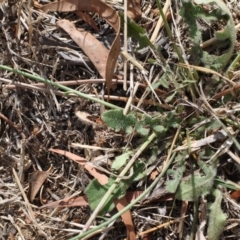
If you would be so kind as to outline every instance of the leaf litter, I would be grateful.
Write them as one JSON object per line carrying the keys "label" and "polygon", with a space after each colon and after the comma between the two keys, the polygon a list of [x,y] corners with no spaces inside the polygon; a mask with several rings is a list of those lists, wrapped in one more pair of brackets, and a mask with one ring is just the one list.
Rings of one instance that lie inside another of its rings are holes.
{"label": "leaf litter", "polygon": [[[83,1],[66,0],[58,2],[33,1],[33,6],[23,1],[5,1],[0,5],[1,29],[1,64],[25,71],[36,76],[38,75],[95,97],[115,101],[118,110],[104,110],[100,104],[76,97],[69,89],[65,91],[52,86],[36,83],[22,75],[12,74],[6,69],[1,71],[1,157],[0,232],[2,238],[41,239],[82,239],[86,233],[94,239],[137,239],[170,239],[223,239],[227,238],[238,239],[239,197],[239,121],[238,117],[239,39],[239,6],[233,1],[203,0],[180,4],[167,2],[163,4],[167,21],[157,27],[160,18],[159,1],[153,2],[128,1],[128,21],[125,26],[118,14],[123,8],[122,3],[95,0]],[[128,25],[128,55],[120,56],[123,28]],[[129,92],[123,91],[123,62],[130,59],[127,81]],[[130,104],[132,109],[122,110],[125,101],[131,98],[131,89],[137,81],[141,83]],[[112,185],[116,186],[99,212],[95,211]],[[177,129],[181,129],[175,144],[170,147]],[[164,164],[170,161],[171,166],[163,177]],[[106,83],[107,94],[103,93],[106,88],[100,84]],[[189,22],[190,7],[193,19]],[[95,212],[93,223],[88,224]],[[179,46],[182,56],[177,55]],[[140,196],[149,190],[145,197]],[[116,218],[115,207],[119,212]]]}

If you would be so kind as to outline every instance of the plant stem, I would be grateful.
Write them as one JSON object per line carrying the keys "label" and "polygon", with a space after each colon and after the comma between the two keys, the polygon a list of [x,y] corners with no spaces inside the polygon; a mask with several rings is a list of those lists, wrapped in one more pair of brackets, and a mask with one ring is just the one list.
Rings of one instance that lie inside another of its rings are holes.
{"label": "plant stem", "polygon": [[42,82],[58,88],[65,91],[66,93],[67,94],[72,93],[70,94],[75,94],[75,95],[101,104],[112,109],[122,109],[122,108],[115,105],[89,95],[76,90],[70,88],[62,85],[58,83],[52,82],[51,80],[45,79],[39,76],[34,75],[20,70],[15,69],[2,65],[0,65],[0,69],[6,70],[7,71],[12,72],[16,74],[21,75],[28,78],[32,79],[38,82]]}
{"label": "plant stem", "polygon": [[168,23],[163,11],[163,10],[160,4],[159,0],[156,0],[157,6],[159,10],[161,16],[163,20],[165,28],[166,28],[167,33],[169,37],[172,41],[173,45],[173,47],[179,58],[180,62],[184,63],[184,60],[180,51],[174,40],[173,36]]}
{"label": "plant stem", "polygon": [[195,238],[197,224],[198,214],[198,199],[194,201],[193,204],[194,204],[193,209],[193,221],[191,231],[190,240],[194,240]]}

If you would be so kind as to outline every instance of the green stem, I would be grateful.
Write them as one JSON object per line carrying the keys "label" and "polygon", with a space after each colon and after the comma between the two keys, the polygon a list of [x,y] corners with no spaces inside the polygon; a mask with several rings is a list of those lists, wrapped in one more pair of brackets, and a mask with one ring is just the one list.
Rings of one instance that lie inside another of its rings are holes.
{"label": "green stem", "polygon": [[194,213],[193,214],[193,221],[191,231],[190,240],[194,240],[195,238],[197,226],[198,212],[198,200],[196,200],[192,203],[194,204],[193,209]]}
{"label": "green stem", "polygon": [[172,41],[174,49],[177,54],[179,58],[180,62],[184,63],[184,60],[180,51],[174,40],[172,33],[166,18],[164,14],[161,6],[159,0],[156,0],[157,6],[160,12],[160,14],[163,20],[164,24],[165,27],[168,35]]}
{"label": "green stem", "polygon": [[6,70],[7,71],[12,72],[16,74],[21,75],[28,78],[35,80],[35,81],[45,83],[58,88],[65,91],[68,95],[70,93],[75,94],[75,95],[101,104],[112,109],[122,109],[122,108],[110,103],[106,102],[105,101],[94,97],[84,93],[78,91],[62,85],[58,83],[53,82],[47,79],[42,78],[42,77],[31,74],[20,70],[15,69],[2,65],[0,65],[0,69]]}
{"label": "green stem", "polygon": [[240,53],[238,53],[236,57],[229,67],[228,68],[226,72],[227,78],[228,76],[231,80],[232,79],[234,75],[233,73],[238,67],[239,69],[240,63]]}

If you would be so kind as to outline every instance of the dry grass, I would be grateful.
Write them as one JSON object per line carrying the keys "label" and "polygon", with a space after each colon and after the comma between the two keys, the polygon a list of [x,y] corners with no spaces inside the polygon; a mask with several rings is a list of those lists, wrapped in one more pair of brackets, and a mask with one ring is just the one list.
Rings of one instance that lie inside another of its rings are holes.
{"label": "dry grass", "polygon": [[[84,190],[92,178],[82,167],[66,158],[50,152],[50,148],[62,149],[91,160],[101,158],[109,152],[105,149],[113,149],[116,157],[120,148],[128,147],[134,149],[138,148],[143,139],[133,134],[127,135],[121,131],[117,133],[100,124],[100,115],[104,110],[101,105],[72,95],[67,95],[58,89],[0,69],[1,94],[0,115],[0,239],[68,239],[80,233],[92,212],[89,206],[57,208],[39,208],[47,203],[69,197],[83,195]],[[97,97],[107,99],[102,79],[88,58],[69,36],[55,25],[57,19],[66,18],[90,32],[94,32],[91,27],[72,13],[43,13],[38,8],[31,6],[30,1],[13,1],[0,2],[0,40],[0,58],[1,64],[35,74]],[[132,109],[150,116],[161,111],[163,115],[174,109],[179,109],[181,119],[186,120],[192,116],[199,115],[205,119],[212,118],[210,108],[223,121],[222,115],[230,116],[226,125],[234,128],[235,139],[239,142],[239,96],[239,67],[235,70],[233,79],[234,88],[226,81],[213,82],[212,73],[199,72],[203,86],[202,95],[195,92],[182,83],[184,71],[177,65],[178,59],[172,42],[163,26],[157,35],[156,42],[152,39],[159,51],[154,51],[149,48],[137,50],[134,38],[128,45],[130,55],[135,60],[128,63],[127,84],[130,89]],[[174,201],[174,195],[165,193],[164,183],[168,180],[164,178],[150,195],[132,209],[132,215],[135,229],[141,239],[187,239],[190,235],[194,209],[194,204],[181,201]],[[164,138],[156,140],[156,157],[148,167],[149,173],[145,179],[131,185],[130,191],[142,191],[151,184],[155,168],[160,172],[175,132],[170,130]],[[239,224],[240,209],[238,203],[229,196],[229,189],[222,188],[224,199],[221,207],[228,216],[222,239],[240,239]],[[225,180],[230,180],[238,186],[239,176],[239,151],[234,145],[220,156],[217,169],[218,176]],[[179,7],[174,0],[171,11],[173,18],[169,21],[174,40],[180,48],[185,63],[193,61],[188,58],[189,50],[188,28],[177,14]],[[118,61],[109,98],[111,102],[124,108],[129,98],[129,93],[123,90],[124,68],[124,57],[120,55]],[[156,4],[149,1],[142,1],[142,18],[138,23],[148,32],[150,40],[158,24],[159,14]],[[33,201],[29,203],[29,175],[37,170],[51,172]],[[126,239],[126,228],[119,218],[111,227],[91,239]],[[102,31],[94,35],[108,46],[113,40],[114,33],[104,20],[93,14],[93,18]],[[151,92],[148,87],[148,83],[155,83],[168,69],[170,72],[166,86],[160,86]],[[232,12],[236,27],[240,21],[240,7],[238,1],[231,1],[228,5]],[[201,218],[206,219],[206,199],[201,197],[199,207]],[[77,111],[85,112],[90,115],[90,123],[75,116]],[[72,143],[95,146],[100,149],[86,149],[73,147]],[[240,53],[240,34],[238,30],[234,53]],[[152,153],[150,149],[142,154],[142,159],[149,159]],[[122,4],[110,1],[110,4],[117,9],[123,10]],[[216,150],[224,143],[219,141],[211,148]],[[97,225],[103,222],[104,218],[97,218],[93,223]],[[178,140],[179,147],[186,138],[183,136]],[[139,82],[138,88],[133,95],[135,82]],[[203,108],[204,100],[212,106]],[[186,164],[190,173],[191,164],[189,160]],[[206,26],[206,32],[211,30],[214,26]],[[233,95],[229,101],[220,99]],[[209,136],[213,133],[205,131]],[[149,233],[144,231],[155,229]]]}

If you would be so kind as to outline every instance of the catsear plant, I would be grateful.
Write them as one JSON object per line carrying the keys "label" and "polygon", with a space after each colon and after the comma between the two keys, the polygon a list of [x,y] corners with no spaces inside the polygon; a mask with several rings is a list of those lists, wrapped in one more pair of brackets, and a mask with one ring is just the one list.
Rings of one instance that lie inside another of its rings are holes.
{"label": "catsear plant", "polygon": [[[193,46],[191,52],[192,58],[195,59],[195,65],[204,64],[205,67],[210,68],[217,70],[221,69],[225,67],[232,55],[236,38],[236,33],[233,20],[231,13],[223,1],[219,0],[196,0],[192,1],[184,0],[180,13],[185,21],[189,26],[189,37],[191,38]],[[199,19],[209,22],[219,22],[226,23],[224,28],[220,30],[215,32],[214,36],[216,41],[215,47],[222,47],[224,43],[228,45],[228,51],[225,53],[219,56],[213,54],[209,54],[208,52],[203,50],[200,45],[203,41],[202,40],[202,33],[200,25],[197,21]],[[211,8],[207,12],[205,7],[204,9],[203,4],[207,4],[207,8]]]}
{"label": "catsear plant", "polygon": [[116,131],[124,130],[127,133],[132,133],[135,128],[136,133],[141,135],[142,136],[148,136],[150,133],[150,131],[154,131],[157,135],[164,136],[167,132],[169,129],[174,128],[176,129],[178,127],[181,120],[174,112],[170,112],[164,115],[160,116],[141,116],[143,115],[138,116],[134,115],[135,114],[131,112],[130,114],[126,115],[123,114],[123,110],[119,109],[115,109],[117,110],[109,110],[102,114],[102,119],[108,126]]}

